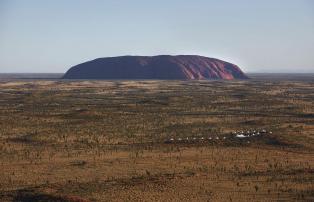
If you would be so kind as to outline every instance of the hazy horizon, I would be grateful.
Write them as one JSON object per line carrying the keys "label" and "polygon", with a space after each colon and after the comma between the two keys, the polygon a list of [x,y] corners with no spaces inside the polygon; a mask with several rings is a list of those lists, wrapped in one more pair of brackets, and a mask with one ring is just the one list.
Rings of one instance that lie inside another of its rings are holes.
{"label": "hazy horizon", "polygon": [[182,2],[177,0],[165,1],[138,1],[126,2],[109,0],[105,1],[63,1],[59,0],[47,2],[36,0],[23,1],[11,0],[1,0],[0,5],[0,73],[64,73],[71,67],[77,64],[97,58],[126,55],[178,55],[183,54],[200,55],[224,60],[236,64],[246,73],[314,73],[314,2],[309,0],[265,1],[259,2],[246,0],[234,1],[223,0],[218,2],[214,1],[197,0],[192,2]]}

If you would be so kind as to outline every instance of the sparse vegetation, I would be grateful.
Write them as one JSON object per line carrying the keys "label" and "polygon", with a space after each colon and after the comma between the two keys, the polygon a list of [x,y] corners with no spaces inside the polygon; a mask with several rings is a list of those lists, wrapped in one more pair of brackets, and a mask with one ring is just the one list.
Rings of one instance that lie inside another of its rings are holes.
{"label": "sparse vegetation", "polygon": [[[313,81],[263,81],[257,80],[239,81],[54,81],[0,81],[0,201],[165,201],[169,200],[198,201],[314,201],[314,85]],[[230,136],[233,131],[259,129],[265,128],[273,133],[248,139],[241,139]],[[170,138],[180,141],[164,142]],[[203,141],[202,137],[214,139]],[[198,141],[190,141],[194,136]]]}

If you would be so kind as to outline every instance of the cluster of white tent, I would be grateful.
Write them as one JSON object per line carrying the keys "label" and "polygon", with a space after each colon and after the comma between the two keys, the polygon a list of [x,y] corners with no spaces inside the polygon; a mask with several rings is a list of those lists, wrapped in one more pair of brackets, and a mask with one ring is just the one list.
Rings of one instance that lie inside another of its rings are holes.
{"label": "cluster of white tent", "polygon": [[268,131],[265,129],[261,129],[263,130],[255,130],[239,131],[235,131],[230,134],[234,135],[237,138],[247,138],[251,137],[258,136],[265,134],[272,134],[272,131]]}
{"label": "cluster of white tent", "polygon": [[220,140],[225,140],[229,138],[247,138],[259,136],[268,134],[272,134],[272,131],[267,131],[266,129],[256,130],[255,130],[251,129],[253,130],[241,131],[235,131],[231,132],[231,137],[230,135],[219,137],[221,136],[214,136],[202,137],[204,136],[193,137],[175,138],[173,137],[165,140],[164,143],[188,143],[203,142],[207,141],[208,142]]}

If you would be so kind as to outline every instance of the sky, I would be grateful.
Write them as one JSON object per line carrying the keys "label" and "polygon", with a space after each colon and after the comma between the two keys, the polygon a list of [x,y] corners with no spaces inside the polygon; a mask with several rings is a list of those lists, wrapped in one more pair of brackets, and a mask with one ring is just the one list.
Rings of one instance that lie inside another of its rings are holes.
{"label": "sky", "polygon": [[62,73],[77,64],[100,57],[128,55],[155,55],[166,54],[177,55],[181,54],[200,55],[221,59],[236,64],[246,72],[279,72],[290,73],[295,72],[314,73],[314,0],[264,0],[260,1],[244,0],[195,0],[191,1],[175,0],[44,0],[0,0],[0,73]]}

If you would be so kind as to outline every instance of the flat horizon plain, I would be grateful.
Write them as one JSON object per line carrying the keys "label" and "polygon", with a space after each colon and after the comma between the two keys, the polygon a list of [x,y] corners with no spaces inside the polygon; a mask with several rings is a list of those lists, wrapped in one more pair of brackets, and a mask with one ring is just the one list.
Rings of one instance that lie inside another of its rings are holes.
{"label": "flat horizon plain", "polygon": [[70,202],[107,201],[314,201],[314,84],[313,75],[249,74],[252,79],[246,80],[207,80],[177,81],[155,80],[60,80],[56,74],[16,75],[1,75],[0,89],[0,201],[66,201]]}

